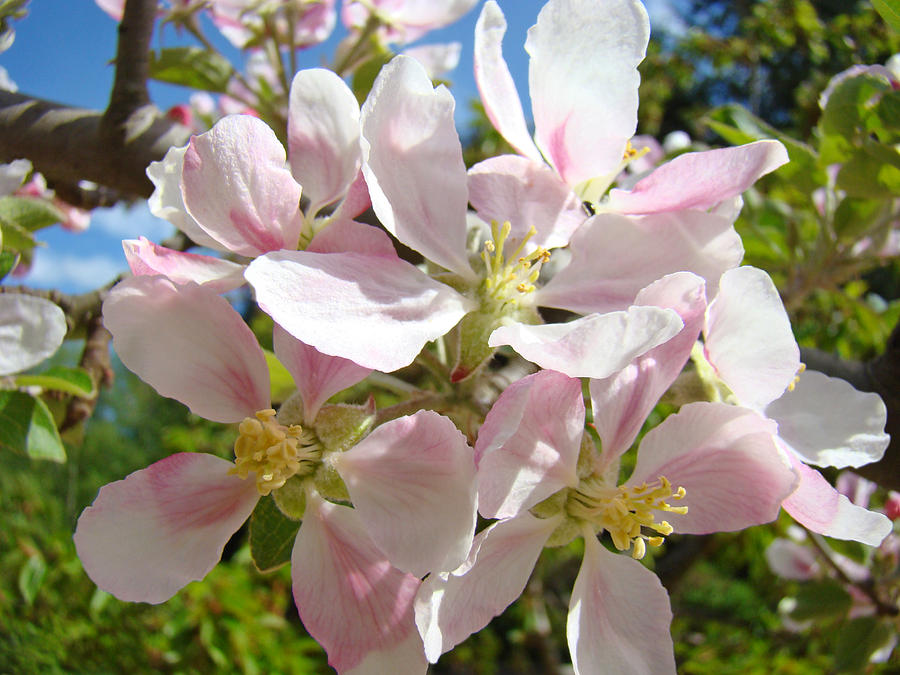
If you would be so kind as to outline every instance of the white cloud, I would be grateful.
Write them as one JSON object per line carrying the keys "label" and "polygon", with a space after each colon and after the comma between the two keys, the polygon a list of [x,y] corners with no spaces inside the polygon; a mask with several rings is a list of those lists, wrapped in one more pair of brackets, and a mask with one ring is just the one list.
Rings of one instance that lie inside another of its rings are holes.
{"label": "white cloud", "polygon": [[99,288],[127,270],[127,265],[122,255],[117,258],[99,255],[86,255],[62,254],[50,248],[40,248],[35,250],[33,264],[28,274],[20,281],[32,287],[43,288],[55,288],[70,293],[85,292]]}
{"label": "white cloud", "polygon": [[145,200],[128,207],[119,203],[115,207],[97,209],[92,212],[91,228],[97,228],[117,239],[134,239],[142,235],[157,242],[172,235],[175,230],[171,224],[154,216],[150,211]]}

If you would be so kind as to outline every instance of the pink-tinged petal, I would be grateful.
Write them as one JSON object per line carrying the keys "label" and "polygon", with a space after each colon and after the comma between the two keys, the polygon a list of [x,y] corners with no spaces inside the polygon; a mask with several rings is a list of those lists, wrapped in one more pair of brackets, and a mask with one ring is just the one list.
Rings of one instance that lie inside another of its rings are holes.
{"label": "pink-tinged petal", "polygon": [[449,419],[431,411],[420,411],[413,415],[390,421],[377,428],[361,442],[335,459],[335,464],[346,485],[357,513],[366,526],[368,533],[395,566],[420,577],[431,571],[439,572],[455,569],[467,556],[474,533],[477,503],[473,452],[462,435]]}
{"label": "pink-tinged petal", "polygon": [[421,253],[428,259],[466,278],[474,277],[466,256],[466,220],[467,202],[466,173],[459,139],[454,124],[454,99],[443,85],[435,89],[420,64],[410,57],[398,56],[382,69],[363,108],[362,117],[363,169],[375,212],[386,229],[407,245]]}
{"label": "pink-tinged petal", "polygon": [[205,232],[188,212],[182,196],[181,185],[184,156],[187,150],[186,146],[170,148],[162,160],[153,162],[146,168],[146,174],[154,185],[154,190],[147,203],[152,214],[168,221],[185,234],[196,244],[217,250],[227,251],[228,249]]}
{"label": "pink-tinged petal", "polygon": [[303,401],[304,422],[308,424],[312,423],[322,404],[334,394],[359,382],[371,373],[371,369],[364,368],[349,360],[323,354],[314,348],[301,342],[287,333],[276,323],[273,334],[275,354],[292,376]]}
{"label": "pink-tinged petal", "polygon": [[330,665],[342,674],[361,665],[367,657],[379,652],[390,653],[405,643],[411,635],[416,636],[413,609],[414,598],[420,584],[419,579],[394,567],[372,540],[354,509],[324,501],[314,495],[309,495],[304,519],[294,544],[291,560],[294,599],[304,627],[328,653]]}
{"label": "pink-tinged petal", "polygon": [[619,171],[627,141],[634,135],[637,121],[639,74],[636,68],[645,55],[650,32],[649,20],[643,5],[636,0],[618,0],[599,3],[593,0],[555,0],[546,4],[539,14],[536,25],[529,30],[525,47],[530,56],[529,79],[537,145],[566,182],[573,187],[584,181]]}
{"label": "pink-tinged petal", "polygon": [[642,214],[689,209],[706,209],[744,192],[762,176],[773,171],[788,161],[788,156],[783,144],[774,140],[763,140],[741,146],[684,154],[663,165],[638,183],[629,191],[615,189],[610,192],[608,207],[622,213]]}
{"label": "pink-tinged petal", "polygon": [[736,530],[774,520],[782,502],[797,486],[797,478],[786,455],[777,445],[774,438],[775,424],[751,410],[721,403],[698,402],[686,405],[648,433],[641,442],[636,465],[627,485],[651,483],[664,475],[674,488],[685,487],[686,497],[672,505],[689,507],[687,514],[667,513],[663,514],[677,532],[695,534]]}
{"label": "pink-tinged petal", "polygon": [[602,441],[601,461],[604,467],[622,455],[632,444],[650,412],[681,371],[701,330],[705,316],[706,302],[703,280],[691,273],[679,272],[656,281],[638,294],[636,304],[669,308],[677,312],[684,323],[684,328],[676,336],[642,355],[621,371],[605,379],[589,381],[594,425]]}
{"label": "pink-tinged petal", "polygon": [[600,672],[611,673],[671,674],[676,672],[670,628],[672,614],[667,593],[656,575],[630,557],[609,552],[592,536],[585,540],[584,559],[572,591],[567,624],[568,644],[576,675],[587,675]]}
{"label": "pink-tinged petal", "polygon": [[199,284],[216,293],[223,293],[236,288],[244,284],[243,272],[244,266],[233,262],[210,256],[178,251],[155,244],[144,237],[137,240],[122,240],[126,259],[134,276],[147,276],[164,275],[177,284],[192,282]]}
{"label": "pink-tinged petal", "polygon": [[196,415],[218,422],[236,422],[269,406],[269,376],[264,356],[253,333],[227,301],[209,290],[192,283],[178,286],[164,277],[141,276],[125,280],[112,289],[103,305],[104,325],[112,332],[114,349],[124,364],[162,395],[176,399],[188,406]]}
{"label": "pink-tinged petal", "polygon": [[489,346],[511,345],[521,356],[545,368],[556,370],[572,377],[604,378],[625,367],[635,358],[671,338],[683,328],[683,323],[675,311],[651,307],[633,307],[627,310],[586,316],[565,324],[528,325],[516,323],[497,328],[489,337]]}
{"label": "pink-tinged petal", "polygon": [[65,315],[60,307],[46,299],[19,294],[0,294],[0,375],[7,375],[24,370],[36,365],[56,352],[61,345],[68,329]]}
{"label": "pink-tinged petal", "polygon": [[349,187],[347,193],[331,217],[337,219],[351,219],[356,217],[371,207],[371,200],[366,183],[361,168],[356,177]]}
{"label": "pink-tinged petal", "polygon": [[820,567],[813,550],[809,547],[787,539],[777,538],[766,549],[765,556],[770,569],[778,576],[787,579],[803,581],[812,579],[818,576]]}
{"label": "pink-tinged petal", "polygon": [[426,675],[428,664],[424,652],[422,639],[416,631],[410,631],[408,637],[396,646],[382,650],[369,652],[357,666],[345,671],[345,675],[383,675],[387,673],[400,673],[412,675]]}
{"label": "pink-tinged petal", "polygon": [[837,477],[835,481],[835,487],[840,493],[844,495],[853,503],[859,506],[868,507],[871,497],[878,488],[877,484],[861,477],[855,473],[848,471],[842,471]]}
{"label": "pink-tinged petal", "polygon": [[479,511],[485,518],[508,518],[526,510],[564,487],[577,485],[576,467],[584,426],[585,412],[580,381],[551,370],[544,370],[519,380],[508,387],[500,396],[486,417],[478,436],[475,453],[478,470]]}
{"label": "pink-tinged petal", "polygon": [[493,125],[499,132],[519,153],[536,162],[543,161],[527,127],[519,95],[502,53],[502,43],[507,27],[504,15],[494,0],[487,0],[476,24],[475,35],[474,68],[475,78],[486,114]]}
{"label": "pink-tinged petal", "polygon": [[209,132],[192,137],[184,156],[182,178],[182,197],[189,213],[208,234],[232,251],[247,256],[256,256],[272,250],[296,248],[302,222],[299,207],[301,189],[285,166],[286,159],[284,149],[272,130],[262,121],[249,115],[235,115],[222,118]]}
{"label": "pink-tinged petal", "polygon": [[856,467],[881,460],[891,439],[884,431],[887,418],[886,408],[878,394],[859,392],[844,380],[830,377],[816,371],[804,371],[799,377],[792,391],[788,391],[765,409],[765,415],[779,423],[779,437],[807,463],[819,466]]}
{"label": "pink-tinged petal", "polygon": [[416,599],[415,609],[416,623],[424,641],[426,657],[432,662],[474,633],[482,629],[521,595],[547,539],[559,523],[559,519],[538,519],[526,512],[514,518],[498,522],[477,534],[466,562],[450,575],[433,574],[423,582]]}
{"label": "pink-tinged petal", "polygon": [[313,239],[305,250],[312,253],[337,253],[354,252],[371,256],[378,256],[392,258],[398,257],[390,238],[385,232],[376,227],[350,220],[336,220],[315,235]]}
{"label": "pink-tinged petal", "polygon": [[88,576],[102,589],[124,601],[162,603],[190,582],[202,579],[219,561],[225,544],[251,514],[259,497],[253,480],[244,480],[228,473],[234,464],[208,454],[178,453],[101,488],[95,500],[80,516],[74,536],[77,553]]}
{"label": "pink-tinged petal", "polygon": [[542,288],[537,291],[535,300],[539,305],[562,308],[581,313],[602,312],[623,308],[632,304],[638,291],[664,275],[682,271],[692,272],[706,279],[707,295],[712,298],[723,272],[739,265],[744,252],[741,240],[728,219],[698,211],[685,211],[638,218],[604,213],[588,220],[574,235],[571,242],[572,261]]}
{"label": "pink-tinged petal", "polygon": [[298,339],[324,353],[352,360],[362,366],[388,372],[408,365],[427,342],[446,334],[470,308],[470,302],[448,286],[431,279],[414,266],[399,259],[346,253],[279,252],[256,258],[245,272],[245,277],[255,289],[259,305],[279,324]]}
{"label": "pink-tinged petal", "polygon": [[567,245],[574,232],[587,218],[580,202],[565,183],[547,165],[514,155],[504,155],[484,160],[470,169],[468,179],[469,201],[484,221],[511,222],[511,239],[521,241],[533,226],[538,232],[528,241],[528,252],[536,247],[553,248]]}
{"label": "pink-tinged petal", "polygon": [[288,122],[288,152],[292,174],[303,189],[304,194],[310,201],[309,213],[314,214],[322,207],[342,197],[356,177],[360,166],[359,127],[360,112],[357,100],[344,81],[332,71],[318,68],[299,71],[294,77],[290,91]]}
{"label": "pink-tinged petal", "polygon": [[867,510],[850,502],[846,497],[838,492],[814,469],[803,464],[796,456],[791,456],[795,470],[800,474],[800,483],[796,491],[784,501],[783,507],[797,522],[814,532],[839,539],[852,540],[877,547],[892,530],[892,521],[882,514]]}
{"label": "pink-tinged petal", "polygon": [[793,381],[800,367],[799,348],[793,335],[789,320],[777,290],[767,273],[757,268],[746,266],[726,271],[722,276],[718,293],[709,308],[704,336],[706,357],[716,370],[718,375],[737,397],[742,405],[761,410],[781,396]]}

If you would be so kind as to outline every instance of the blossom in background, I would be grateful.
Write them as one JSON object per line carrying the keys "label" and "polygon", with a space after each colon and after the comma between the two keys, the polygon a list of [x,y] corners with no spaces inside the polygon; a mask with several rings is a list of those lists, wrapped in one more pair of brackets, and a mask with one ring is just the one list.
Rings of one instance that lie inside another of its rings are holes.
{"label": "blossom in background", "polygon": [[236,47],[241,49],[256,46],[261,35],[275,39],[283,50],[292,46],[296,49],[309,47],[324,41],[332,34],[336,21],[335,0],[212,0],[208,5],[214,23],[228,40]]}
{"label": "blossom in background", "polygon": [[[224,545],[254,509],[260,497],[287,488],[300,491],[305,505],[292,556],[293,591],[303,623],[329,654],[329,662],[341,673],[369,663],[393,664],[404,672],[425,672],[422,647],[413,623],[413,600],[421,577],[433,570],[454,569],[465,557],[474,532],[476,501],[472,450],[450,420],[428,410],[382,424],[361,440],[344,438],[337,448],[316,433],[318,412],[328,396],[363,379],[370,371],[345,360],[324,356],[275,328],[275,354],[295,377],[302,401],[298,411],[285,406],[280,415],[269,409],[269,382],[266,361],[251,330],[223,298],[194,283],[176,285],[162,277],[143,276],[117,284],[104,304],[104,319],[122,362],[163,395],[178,399],[199,415],[218,422],[240,422],[234,462],[201,453],[178,453],[102,488],[93,504],[82,513],[73,539],[86,572],[100,587],[126,601],[163,602],[188,583],[204,577],[219,560]],[[332,503],[333,499],[352,502],[354,508]]]}
{"label": "blossom in background", "polygon": [[426,3],[415,0],[345,0],[340,14],[344,24],[350,32],[362,33],[374,10],[379,23],[378,34],[384,43],[408,44],[419,39],[429,32],[457,21],[477,4],[478,0],[432,0]]}
{"label": "blossom in background", "polygon": [[858,392],[845,381],[801,368],[799,349],[777,290],[765,271],[745,266],[723,273],[718,294],[709,307],[702,348],[693,354],[703,377],[708,379],[713,397],[757,410],[778,424],[778,442],[785,449],[801,479],[798,490],[784,502],[784,509],[796,520],[814,532],[877,546],[891,530],[891,522],[882,514],[866,510],[835,490],[819,472],[809,466],[856,467],[880,460],[890,440],[884,432],[887,411],[878,394]]}

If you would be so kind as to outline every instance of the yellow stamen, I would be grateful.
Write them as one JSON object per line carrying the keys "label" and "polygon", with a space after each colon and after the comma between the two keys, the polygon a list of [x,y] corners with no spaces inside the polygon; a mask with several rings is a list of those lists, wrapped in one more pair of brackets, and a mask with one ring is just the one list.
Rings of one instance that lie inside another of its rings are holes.
{"label": "yellow stamen", "polygon": [[275,420],[276,410],[269,409],[256,412],[255,418],[247,417],[239,424],[239,436],[235,443],[235,467],[228,472],[246,479],[251,471],[255,474],[257,490],[264,496],[283,486],[290,477],[296,474],[311,473],[322,452],[310,435],[305,433],[299,425],[283,426]]}
{"label": "yellow stamen", "polygon": [[506,220],[501,226],[495,221],[491,221],[492,239],[485,241],[481,257],[484,262],[486,271],[484,282],[485,298],[502,306],[508,303],[518,304],[519,296],[533,292],[542,267],[550,258],[550,252],[540,246],[527,255],[522,253],[528,241],[538,232],[532,227],[513,252],[505,257],[504,246],[511,232],[511,224]]}
{"label": "yellow stamen", "polygon": [[797,384],[799,382],[800,376],[806,369],[806,364],[801,362],[800,367],[799,367],[795,376],[792,381],[788,386],[788,391],[794,391]]}
{"label": "yellow stamen", "polygon": [[[638,486],[608,486],[595,475],[581,482],[578,488],[570,493],[567,508],[570,515],[580,518],[608,531],[617,549],[623,551],[632,548],[632,558],[639,559],[644,557],[647,545],[659,547],[674,528],[666,521],[656,521],[655,510],[681,514],[687,513],[687,506],[671,506],[667,500],[682,500],[687,493],[682,486],[673,492],[671,483],[661,475],[656,482],[651,484],[644,483]],[[663,536],[647,536],[642,533],[642,528],[647,528]]]}

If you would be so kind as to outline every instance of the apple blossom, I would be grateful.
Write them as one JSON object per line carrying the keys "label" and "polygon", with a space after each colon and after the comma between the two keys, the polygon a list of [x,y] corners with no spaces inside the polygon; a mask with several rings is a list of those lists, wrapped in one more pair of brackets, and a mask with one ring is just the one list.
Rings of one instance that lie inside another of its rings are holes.
{"label": "apple blossom", "polygon": [[385,43],[406,44],[417,40],[429,32],[457,21],[477,4],[477,0],[431,0],[424,2],[417,0],[344,0],[341,14],[344,25],[352,31],[362,32],[373,17],[378,21],[378,34]]}
{"label": "apple blossom", "polygon": [[[296,379],[299,400],[289,399],[278,414],[269,407],[268,368],[253,333],[222,297],[192,282],[177,285],[162,276],[138,276],[116,285],[104,305],[104,318],[122,362],[164,395],[174,397],[202,416],[221,422],[239,422],[234,463],[208,454],[178,453],[102,488],[94,502],[81,516],[73,539],[87,574],[102,588],[124,600],[160,603],[191,581],[203,578],[218,561],[225,543],[251,514],[260,498],[271,494],[287,516],[302,520],[292,553],[293,587],[300,615],[308,630],[325,647],[331,664],[340,672],[364,672],[367,663],[402,664],[411,673],[426,670],[422,649],[413,624],[412,601],[422,575],[458,566],[467,554],[475,524],[474,461],[464,437],[448,419],[428,410],[386,422],[365,435],[372,422],[371,412],[362,411],[343,432],[333,426],[334,410],[321,407],[330,395],[363,379],[370,371],[346,360],[325,356],[275,327],[275,353]],[[331,501],[352,502],[352,509]]]}
{"label": "apple blossom", "polygon": [[809,466],[857,467],[881,459],[890,439],[884,432],[887,411],[878,394],[858,392],[845,381],[804,369],[788,318],[774,284],[764,271],[746,266],[724,272],[717,295],[710,305],[704,329],[704,342],[694,350],[693,358],[713,400],[727,400],[756,410],[778,423],[777,441],[785,448],[802,480],[796,492],[784,502],[784,509],[797,521],[813,531],[833,537],[854,540],[877,546],[891,530],[891,522],[882,514],[868,511],[835,490],[817,471]]}
{"label": "apple blossom", "polygon": [[62,343],[67,331],[66,318],[61,308],[48,300],[23,294],[10,293],[0,295],[0,376],[13,374],[31,368],[55,353]]}

